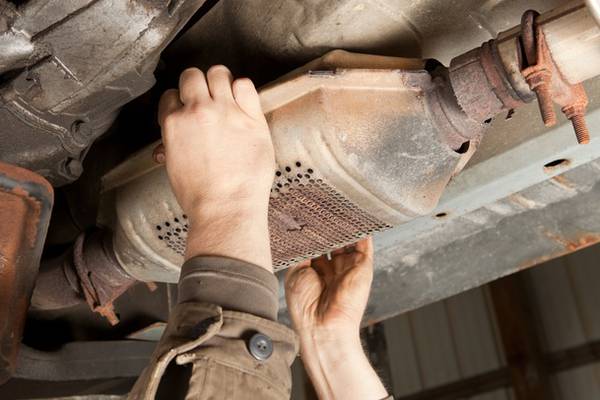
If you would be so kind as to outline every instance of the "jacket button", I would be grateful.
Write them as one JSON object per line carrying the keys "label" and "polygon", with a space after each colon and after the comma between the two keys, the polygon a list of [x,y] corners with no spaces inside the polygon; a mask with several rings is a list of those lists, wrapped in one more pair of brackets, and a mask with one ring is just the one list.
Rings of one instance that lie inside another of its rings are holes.
{"label": "jacket button", "polygon": [[260,361],[264,361],[268,359],[272,355],[273,351],[273,344],[271,338],[265,335],[260,333],[255,333],[251,338],[249,342],[249,351],[253,357]]}

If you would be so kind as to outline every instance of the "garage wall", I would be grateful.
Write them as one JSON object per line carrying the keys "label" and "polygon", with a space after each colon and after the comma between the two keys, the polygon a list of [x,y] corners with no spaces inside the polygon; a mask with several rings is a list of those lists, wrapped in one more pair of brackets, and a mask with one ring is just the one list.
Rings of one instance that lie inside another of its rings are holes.
{"label": "garage wall", "polygon": [[[389,357],[391,384],[394,394],[399,397],[497,369],[505,364],[495,326],[493,312],[489,306],[484,289],[476,289],[384,322]],[[476,398],[483,400],[505,400],[510,399],[505,389],[495,393]]]}
{"label": "garage wall", "polygon": [[[533,305],[535,308],[543,344],[546,351],[557,351],[600,340],[600,247],[595,246],[562,258],[551,261],[538,268],[534,268],[526,273],[527,282],[530,290]],[[600,399],[600,364],[595,364],[560,373],[552,381],[561,399]]]}

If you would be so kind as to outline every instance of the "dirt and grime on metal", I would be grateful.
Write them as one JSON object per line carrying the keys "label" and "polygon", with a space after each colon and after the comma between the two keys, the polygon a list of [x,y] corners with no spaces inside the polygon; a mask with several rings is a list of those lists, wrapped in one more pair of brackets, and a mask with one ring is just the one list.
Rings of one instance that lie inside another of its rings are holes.
{"label": "dirt and grime on metal", "polygon": [[543,233],[549,240],[559,245],[561,247],[558,251],[526,261],[520,264],[518,268],[520,270],[527,269],[550,260],[557,258],[594,245],[600,242],[600,232],[596,233],[586,232],[588,233],[582,233],[574,237],[568,238],[569,237],[564,237],[557,233],[546,230]]}
{"label": "dirt and grime on metal", "polygon": [[521,43],[525,58],[522,73],[530,87],[536,94],[543,122],[548,127],[553,126],[558,122],[554,108],[555,103],[560,106],[563,113],[571,121],[579,144],[588,144],[590,140],[589,131],[584,118],[588,103],[588,97],[581,83],[571,84],[563,77],[555,63],[549,50],[543,28],[535,22],[539,14],[530,10],[523,14],[521,30]]}
{"label": "dirt and grime on metal", "polygon": [[39,261],[50,216],[53,198],[53,189],[44,178],[32,172],[8,164],[0,163],[0,233],[0,366],[0,383],[8,378],[14,369],[18,350],[30,297],[39,265]]}

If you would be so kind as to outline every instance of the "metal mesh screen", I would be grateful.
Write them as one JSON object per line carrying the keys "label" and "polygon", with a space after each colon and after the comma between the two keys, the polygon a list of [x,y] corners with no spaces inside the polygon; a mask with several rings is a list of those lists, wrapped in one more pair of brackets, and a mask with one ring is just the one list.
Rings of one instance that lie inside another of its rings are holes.
{"label": "metal mesh screen", "polygon": [[[284,167],[277,171],[272,189],[269,207],[269,223],[274,270],[280,270],[305,259],[316,257],[353,242],[374,232],[392,227],[370,215],[329,185],[310,168],[303,167],[300,161],[294,165]],[[188,227],[187,215],[181,215],[168,220],[160,220],[155,226],[156,237],[163,242],[167,249],[180,255],[184,256]]]}
{"label": "metal mesh screen", "polygon": [[361,238],[374,232],[392,227],[368,214],[329,185],[311,169],[296,161],[295,165],[285,167],[276,172],[275,180],[271,193],[269,212],[269,222],[274,270],[279,270],[308,258],[319,256],[332,250],[354,242]]}

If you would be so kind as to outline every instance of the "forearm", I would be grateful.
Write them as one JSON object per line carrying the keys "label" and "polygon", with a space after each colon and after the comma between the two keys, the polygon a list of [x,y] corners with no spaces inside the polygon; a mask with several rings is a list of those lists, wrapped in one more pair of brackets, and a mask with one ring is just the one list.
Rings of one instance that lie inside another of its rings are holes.
{"label": "forearm", "polygon": [[324,400],[336,399],[379,400],[385,399],[388,395],[384,386],[369,362],[363,351],[358,333],[338,335],[334,333],[322,331],[318,333],[301,333],[300,338],[301,354],[304,366],[318,395],[319,399]]}

